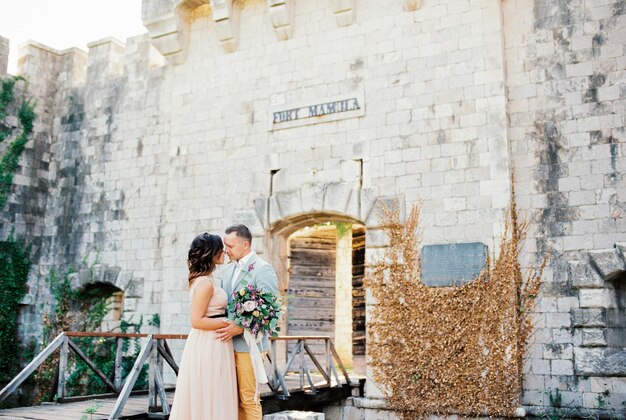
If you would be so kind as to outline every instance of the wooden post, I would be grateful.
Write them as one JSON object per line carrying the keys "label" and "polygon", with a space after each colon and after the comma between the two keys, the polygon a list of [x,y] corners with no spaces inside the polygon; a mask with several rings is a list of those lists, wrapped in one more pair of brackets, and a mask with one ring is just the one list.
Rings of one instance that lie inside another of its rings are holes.
{"label": "wooden post", "polygon": [[154,341],[153,336],[149,334],[148,341],[139,354],[132,369],[125,380],[122,390],[111,413],[108,418],[110,420],[115,420],[119,418],[125,404],[128,399],[142,368],[148,357]]}
{"label": "wooden post", "polygon": [[325,373],[323,368],[321,364],[317,359],[312,351],[306,343],[304,345],[304,349],[308,354],[311,359],[320,373],[327,382],[327,383],[330,387],[331,384],[331,378]]}
{"label": "wooden post", "polygon": [[161,371],[157,365],[154,373],[156,385],[157,392],[161,402],[162,413],[166,415],[170,414],[170,408],[168,403],[163,380],[162,377]]}
{"label": "wooden post", "polygon": [[63,399],[65,396],[66,381],[67,371],[67,363],[69,348],[68,337],[64,336],[60,349],[59,359],[57,388],[56,399],[57,401]]}
{"label": "wooden post", "polygon": [[123,351],[123,340],[120,336],[116,340],[116,352],[114,370],[114,385],[118,392],[121,391],[122,385],[122,373]]}
{"label": "wooden post", "polygon": [[118,392],[114,385],[110,381],[106,375],[87,357],[73,341],[68,337],[67,340],[69,346],[88,366],[114,393]]}
{"label": "wooden post", "polygon": [[330,338],[326,338],[325,341],[325,348],[327,376],[328,384],[330,387],[331,383],[331,364],[332,360],[330,348]]}
{"label": "wooden post", "polygon": [[[304,353],[305,352],[300,349],[300,388],[304,390],[304,378],[305,360]],[[305,345],[305,340],[301,342]]]}
{"label": "wooden post", "polygon": [[65,337],[65,333],[61,333],[37,356],[8,384],[0,392],[0,402],[17,389],[37,368],[42,363],[58,348],[60,347]]}
{"label": "wooden post", "polygon": [[163,358],[158,350],[159,344],[162,348],[165,342],[165,339],[159,339],[155,347],[155,352],[157,356],[157,364],[158,368],[162,375],[163,371],[164,363],[164,358]]}
{"label": "wooden post", "polygon": [[149,360],[149,408],[148,412],[156,412],[157,408],[157,396],[155,372],[158,367],[157,356],[157,352],[158,340],[154,340],[150,347]]}
{"label": "wooden post", "polygon": [[[345,378],[348,385],[352,384],[351,383],[347,372],[338,354],[335,349],[331,341],[330,343],[330,348],[339,368],[342,372]],[[339,382],[338,380],[338,384],[339,386]]]}

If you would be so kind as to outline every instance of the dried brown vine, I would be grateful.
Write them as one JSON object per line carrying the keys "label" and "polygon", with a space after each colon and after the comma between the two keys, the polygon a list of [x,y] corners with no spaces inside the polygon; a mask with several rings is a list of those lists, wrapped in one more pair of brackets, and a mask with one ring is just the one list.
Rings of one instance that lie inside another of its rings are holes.
{"label": "dried brown vine", "polygon": [[374,378],[386,394],[389,406],[405,417],[412,418],[428,414],[453,413],[467,415],[511,416],[520,404],[523,360],[532,330],[532,311],[545,261],[539,268],[524,276],[519,261],[520,248],[527,231],[527,223],[519,223],[515,205],[508,212],[503,239],[495,262],[487,261],[486,268],[474,281],[458,287],[427,287],[420,279],[419,234],[419,208],[415,205],[404,223],[400,223],[399,210],[387,209],[383,211],[383,226],[391,241],[383,260],[369,267],[366,283],[377,303],[373,305],[369,325],[368,357]]}

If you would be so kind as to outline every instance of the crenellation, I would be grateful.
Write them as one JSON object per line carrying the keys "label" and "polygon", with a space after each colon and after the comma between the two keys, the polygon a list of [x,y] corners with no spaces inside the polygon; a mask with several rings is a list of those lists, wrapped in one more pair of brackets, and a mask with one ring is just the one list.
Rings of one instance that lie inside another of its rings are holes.
{"label": "crenellation", "polygon": [[9,39],[4,37],[0,36],[0,76],[7,74],[8,62],[8,58],[10,50],[10,43]]}
{"label": "crenellation", "polygon": [[123,74],[124,64],[125,44],[113,38],[108,37],[92,42],[87,45],[89,49],[87,66],[86,79],[89,84],[99,82],[106,79],[118,77]]}

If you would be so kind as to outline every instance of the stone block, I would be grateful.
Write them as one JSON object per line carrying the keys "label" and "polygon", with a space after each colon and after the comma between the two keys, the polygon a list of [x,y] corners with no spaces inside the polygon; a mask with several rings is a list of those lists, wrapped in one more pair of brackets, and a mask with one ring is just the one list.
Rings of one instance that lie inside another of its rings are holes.
{"label": "stone block", "polygon": [[273,224],[281,219],[282,217],[280,209],[276,196],[273,196],[269,197],[269,224]]}
{"label": "stone block", "polygon": [[622,259],[626,261],[626,242],[617,242],[615,245],[615,247],[617,251],[620,255]]}
{"label": "stone block", "polygon": [[612,303],[607,289],[580,289],[579,293],[580,305],[581,308],[605,308],[610,307]]}
{"label": "stone block", "polygon": [[332,0],[333,9],[337,22],[338,26],[342,27],[351,25],[354,21],[355,11],[355,0]]}
{"label": "stone block", "polygon": [[604,284],[604,280],[600,276],[595,269],[592,268],[589,263],[582,261],[570,261],[568,264],[570,281],[573,288],[577,289],[582,288],[602,288]]}
{"label": "stone block", "polygon": [[189,9],[185,7],[184,2],[180,2],[182,7],[177,8],[178,0],[142,0],[142,21],[149,33],[152,44],[171,64],[181,64],[185,61],[188,48],[189,36]]}
{"label": "stone block", "polygon": [[582,336],[582,347],[603,347],[607,345],[606,330],[599,328],[585,328],[581,330]]}
{"label": "stone block", "polygon": [[293,32],[293,28],[294,4],[293,0],[267,0],[267,5],[268,3],[270,17],[277,36],[279,40],[286,40],[290,38]]}
{"label": "stone block", "polygon": [[300,190],[302,206],[302,210],[305,212],[309,212],[320,211],[324,209],[324,184],[318,183],[306,183],[301,186]]}
{"label": "stone block", "polygon": [[552,375],[564,375],[566,376],[574,374],[573,363],[571,360],[551,360],[551,371]]}
{"label": "stone block", "polygon": [[591,251],[590,250],[589,255],[591,263],[598,271],[602,278],[606,278],[610,274],[616,271],[625,270],[624,261],[619,254],[617,248],[605,250]]}
{"label": "stone block", "polygon": [[556,344],[548,343],[542,345],[543,349],[543,359],[558,359],[571,360],[573,355],[573,349],[571,344]]}
{"label": "stone block", "polygon": [[210,2],[212,9],[212,16],[215,23],[216,33],[219,40],[226,52],[232,52],[237,49],[239,29],[238,6],[231,0],[211,0]]}
{"label": "stone block", "polygon": [[324,199],[324,210],[332,212],[345,213],[352,193],[352,183],[332,183],[326,185]]}
{"label": "stone block", "polygon": [[257,218],[260,222],[263,228],[265,229],[267,228],[268,208],[268,200],[265,198],[258,198],[253,200]]}
{"label": "stone block", "polygon": [[103,281],[110,284],[114,285],[116,284],[116,280],[118,275],[121,270],[119,267],[109,267],[107,266],[104,274]]}
{"label": "stone block", "polygon": [[379,194],[377,188],[363,188],[361,191],[361,214],[359,219],[364,221],[368,219],[374,210],[374,206]]}
{"label": "stone block", "polygon": [[607,348],[588,348],[582,347],[574,349],[574,362],[575,370],[577,375],[592,376],[626,376],[626,350]]}
{"label": "stone block", "polygon": [[546,326],[549,328],[566,328],[571,326],[571,319],[569,313],[545,313],[546,321]]}
{"label": "stone block", "polygon": [[109,37],[88,44],[89,51],[88,55],[87,72],[87,82],[94,83],[102,79],[111,78],[119,76],[123,73],[123,63],[125,51],[125,45],[121,42],[113,38]]}
{"label": "stone block", "polygon": [[572,321],[572,325],[575,327],[606,327],[607,324],[606,319],[606,310],[603,308],[576,308],[571,310],[570,314]]}
{"label": "stone block", "polygon": [[236,224],[243,224],[247,226],[250,230],[253,236],[263,236],[265,232],[263,226],[261,222],[258,218],[255,210],[240,210],[234,212],[233,222]]}
{"label": "stone block", "polygon": [[302,207],[299,190],[292,190],[290,191],[285,191],[275,194],[276,201],[280,210],[281,217],[285,218],[294,215],[302,213]]}
{"label": "stone block", "polygon": [[305,411],[283,411],[275,413],[264,415],[262,420],[324,420],[325,418],[324,413],[311,412]]}
{"label": "stone block", "polygon": [[118,275],[115,282],[115,286],[119,288],[120,290],[124,291],[127,289],[128,285],[132,279],[133,275],[132,272],[128,271],[121,271]]}
{"label": "stone block", "polygon": [[125,293],[125,297],[130,298],[139,298],[143,297],[144,285],[144,278],[133,278],[128,284]]}

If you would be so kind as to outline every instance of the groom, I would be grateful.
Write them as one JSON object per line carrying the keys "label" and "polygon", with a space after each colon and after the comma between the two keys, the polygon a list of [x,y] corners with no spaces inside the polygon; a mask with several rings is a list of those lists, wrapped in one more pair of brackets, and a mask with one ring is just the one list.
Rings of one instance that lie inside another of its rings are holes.
{"label": "groom", "polygon": [[[278,290],[276,273],[270,264],[258,257],[251,247],[252,237],[250,231],[245,225],[239,224],[226,228],[224,242],[230,262],[223,271],[221,282],[221,286],[228,294],[229,303],[232,299],[232,292],[242,288],[247,284],[252,283],[258,288],[278,295]],[[216,330],[217,338],[223,341],[233,339],[238,384],[239,400],[239,420],[262,420],[262,409],[260,404],[255,400],[256,382],[248,346],[242,335],[244,329],[231,322],[229,326]],[[264,336],[259,348],[261,352],[267,352],[269,347],[268,337]]]}

